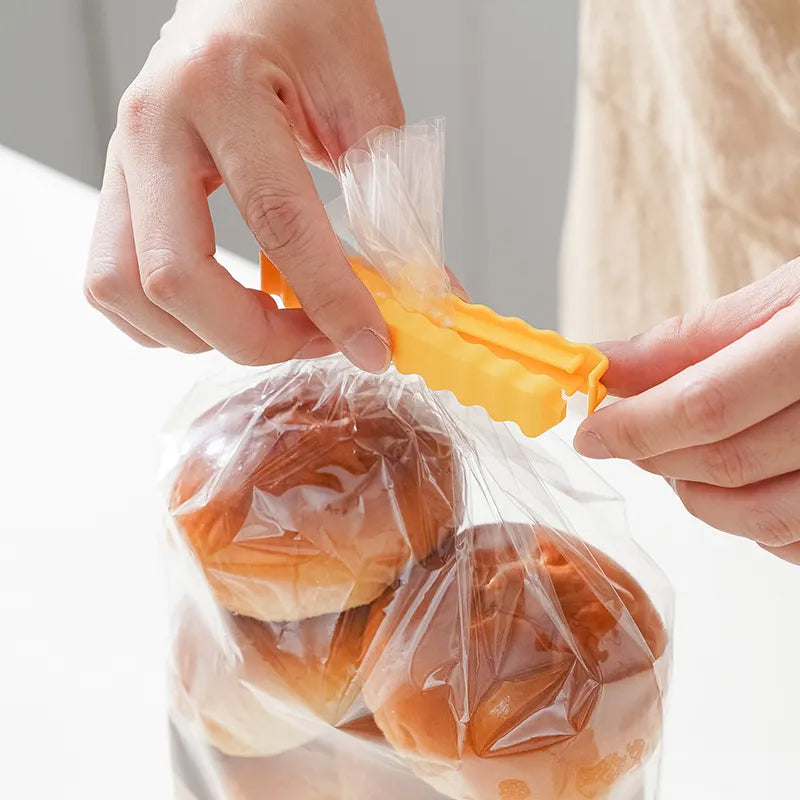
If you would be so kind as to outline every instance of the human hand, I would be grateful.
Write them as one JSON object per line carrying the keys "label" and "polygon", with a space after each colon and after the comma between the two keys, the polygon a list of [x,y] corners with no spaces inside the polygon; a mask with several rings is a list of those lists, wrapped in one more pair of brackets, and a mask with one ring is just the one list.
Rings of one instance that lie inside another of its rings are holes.
{"label": "human hand", "polygon": [[[403,125],[404,115],[379,18],[371,0],[179,0],[176,11],[120,105],[118,125],[111,140],[85,282],[86,300],[136,341],[147,346],[168,346],[187,353],[215,349],[239,363],[262,364],[342,350],[358,367],[379,372],[389,364],[389,332],[370,294],[353,273],[330,226],[303,158],[333,170],[342,152],[377,125]],[[259,245],[285,275],[303,305],[303,310],[279,310],[268,295],[242,287],[215,259],[216,243],[207,197],[224,182]]]}
{"label": "human hand", "polygon": [[667,477],[689,512],[717,529],[749,538],[777,555],[800,565],[800,263],[798,259],[759,281],[708,305],[701,313],[670,320],[629,341],[599,345],[611,360],[606,382],[611,394],[626,398],[598,411],[581,424],[575,439],[576,449],[589,458],[627,458],[646,470]]}

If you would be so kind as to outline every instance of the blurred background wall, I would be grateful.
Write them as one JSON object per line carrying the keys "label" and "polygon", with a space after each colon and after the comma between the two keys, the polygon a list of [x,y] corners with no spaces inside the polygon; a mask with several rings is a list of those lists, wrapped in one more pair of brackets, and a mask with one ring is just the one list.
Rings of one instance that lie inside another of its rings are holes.
{"label": "blurred background wall", "polygon": [[[475,298],[543,327],[555,326],[557,256],[569,172],[576,65],[577,0],[545,3],[531,0],[378,0],[410,122],[432,115],[445,115],[448,128],[446,248],[448,262],[460,275]],[[84,181],[100,185],[106,144],[113,128],[118,99],[140,67],[163,22],[170,16],[174,0],[0,0],[0,142]],[[252,258],[256,246],[222,190],[212,198],[219,245]],[[318,185],[325,201],[336,193],[335,180],[317,175]]]}

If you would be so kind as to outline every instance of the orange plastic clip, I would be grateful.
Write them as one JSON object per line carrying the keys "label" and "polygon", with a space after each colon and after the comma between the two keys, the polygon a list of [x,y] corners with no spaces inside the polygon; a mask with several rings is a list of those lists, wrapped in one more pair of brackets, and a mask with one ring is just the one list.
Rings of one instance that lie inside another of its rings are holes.
{"label": "orange plastic clip", "polygon": [[[588,410],[591,414],[607,394],[601,380],[608,366],[607,357],[591,345],[571,343],[553,331],[536,330],[521,319],[502,317],[486,306],[468,303],[454,296],[450,297],[452,311],[446,328],[423,314],[407,310],[395,298],[390,285],[381,275],[357,258],[350,258],[352,268],[374,297],[391,333],[393,346],[393,362],[399,373],[419,375],[432,390],[450,390],[464,406],[480,405],[497,421],[515,421],[526,436],[534,437],[550,429],[564,419],[566,412],[565,394],[571,396],[578,390],[588,395]],[[261,289],[280,298],[288,309],[300,307],[298,300],[275,266],[261,253]]]}

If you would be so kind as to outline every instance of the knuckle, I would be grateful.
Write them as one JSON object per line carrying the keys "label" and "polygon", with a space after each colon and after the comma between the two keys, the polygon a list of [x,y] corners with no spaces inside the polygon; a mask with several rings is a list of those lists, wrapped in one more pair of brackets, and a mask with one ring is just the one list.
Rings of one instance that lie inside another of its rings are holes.
{"label": "knuckle", "polygon": [[704,448],[702,463],[704,473],[712,484],[722,487],[731,488],[738,488],[753,482],[755,467],[744,449],[724,441]]}
{"label": "knuckle", "polygon": [[216,31],[206,37],[185,54],[180,65],[176,71],[178,86],[182,93],[199,91],[206,92],[211,85],[226,83],[237,78],[246,79],[253,74],[256,63],[254,58],[256,37],[225,31]]}
{"label": "knuckle", "polygon": [[676,494],[686,510],[692,517],[705,522],[705,509],[702,500],[702,486],[688,481],[676,481],[674,486]]}
{"label": "knuckle", "polygon": [[269,347],[267,342],[250,341],[239,347],[234,349],[227,354],[230,359],[236,363],[243,366],[260,366],[272,363],[273,359],[270,356]]}
{"label": "knuckle", "polygon": [[155,90],[144,82],[134,81],[123,94],[118,107],[118,126],[127,134],[133,137],[138,137],[144,132],[151,129],[158,114],[159,104]]}
{"label": "knuckle", "polygon": [[754,537],[758,543],[773,547],[780,547],[792,544],[800,539],[800,522],[791,520],[782,514],[776,509],[764,506],[753,510],[753,527]]}
{"label": "knuckle", "polygon": [[99,303],[95,299],[93,295],[89,286],[88,281],[84,281],[83,288],[83,295],[86,302],[92,307],[97,309],[99,307]]}
{"label": "knuckle", "polygon": [[[661,341],[692,341],[691,333],[695,328],[694,320],[689,315],[683,314],[670,317],[663,321],[656,330],[657,338]],[[639,340],[647,334],[640,334],[633,337],[633,341]]]}
{"label": "knuckle", "polygon": [[692,343],[696,341],[698,333],[703,329],[706,318],[704,309],[697,312],[688,314],[681,314],[674,318],[673,323],[675,327],[674,333],[683,341],[688,343]]}
{"label": "knuckle", "polygon": [[721,388],[711,379],[695,381],[686,386],[680,396],[678,414],[678,424],[688,431],[695,431],[706,436],[712,437],[722,432],[725,427],[725,421],[728,405],[727,399]]}
{"label": "knuckle", "polygon": [[146,296],[155,304],[165,310],[171,310],[180,306],[182,296],[185,290],[187,276],[173,252],[167,249],[148,250],[140,256],[140,269],[143,277],[142,287]]}
{"label": "knuckle", "polygon": [[[707,318],[707,311],[703,309],[697,312],[675,315],[665,320],[654,329],[652,335],[658,343],[671,344],[675,342],[681,342],[683,352],[693,360],[701,360],[701,354],[693,352],[696,348],[700,333],[706,324]],[[647,341],[652,334],[646,332],[633,337],[632,342]]]}
{"label": "knuckle", "polygon": [[[182,37],[182,21],[174,16],[172,16],[160,26],[159,35],[158,43],[167,42],[171,43],[176,41],[180,41]],[[179,6],[184,0],[178,0]]]}
{"label": "knuckle", "polygon": [[118,308],[124,296],[125,291],[118,273],[113,267],[100,268],[96,266],[87,274],[84,284],[84,296],[90,304],[96,307],[97,305],[110,309]]}
{"label": "knuckle", "polygon": [[296,252],[303,249],[308,237],[308,228],[305,222],[301,203],[292,195],[259,190],[255,190],[246,200],[244,205],[245,219],[265,252],[274,253],[289,250]]}
{"label": "knuckle", "polygon": [[216,68],[228,65],[245,46],[246,38],[228,31],[218,30],[204,37],[193,50],[189,61],[194,61],[200,64],[206,64]]}

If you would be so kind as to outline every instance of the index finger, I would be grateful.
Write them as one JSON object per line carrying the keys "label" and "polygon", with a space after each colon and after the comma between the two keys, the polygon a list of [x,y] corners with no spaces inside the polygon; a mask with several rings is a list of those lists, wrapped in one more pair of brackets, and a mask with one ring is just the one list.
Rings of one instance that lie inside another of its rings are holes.
{"label": "index finger", "polygon": [[354,363],[367,371],[381,372],[388,367],[391,357],[389,331],[372,296],[353,272],[332,229],[307,167],[292,136],[291,130],[277,98],[255,99],[244,113],[234,111],[233,115],[205,113],[197,125],[237,206],[260,246],[286,278],[309,318]]}
{"label": "index finger", "polygon": [[575,449],[590,458],[612,457],[641,460],[678,449],[717,442],[741,432],[791,405],[800,398],[800,372],[796,369],[800,360],[800,307],[790,306],[778,312],[767,322],[703,361],[639,395],[621,400],[595,413],[583,422],[575,438]]}
{"label": "index finger", "polygon": [[609,368],[603,379],[610,394],[622,397],[638,394],[659,384],[690,366],[707,358],[768,321],[779,311],[798,300],[798,274],[800,259],[777,269],[764,279],[716,300],[697,312],[669,319],[628,341],[603,343],[598,346],[609,358]]}
{"label": "index finger", "polygon": [[214,231],[207,200],[205,185],[210,160],[191,131],[178,123],[158,128],[153,135],[131,138],[122,157],[129,192],[132,227],[143,290],[149,299],[227,357],[244,364],[265,364],[288,359],[322,335],[302,311],[280,311],[268,306],[266,297],[241,285],[216,260]]}

